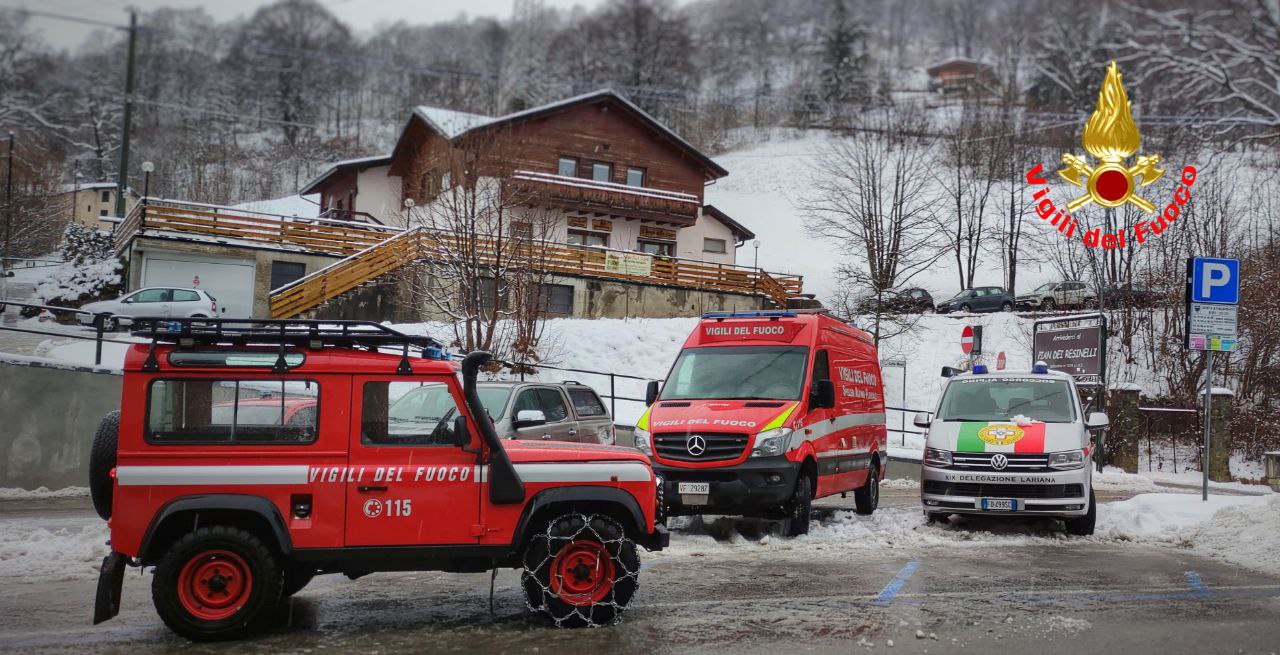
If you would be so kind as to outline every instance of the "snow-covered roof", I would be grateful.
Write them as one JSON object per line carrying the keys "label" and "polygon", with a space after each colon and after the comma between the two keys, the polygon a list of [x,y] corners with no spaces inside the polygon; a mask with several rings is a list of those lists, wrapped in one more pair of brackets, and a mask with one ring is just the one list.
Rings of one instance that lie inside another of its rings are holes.
{"label": "snow-covered roof", "polygon": [[969,58],[956,56],[930,66],[925,70],[931,74],[936,70],[955,64],[967,64],[982,68],[991,68],[991,66],[982,62]]}
{"label": "snow-covered roof", "polygon": [[105,189],[109,189],[114,190],[119,185],[115,182],[107,182],[82,182],[78,184],[65,184],[61,186],[60,193],[69,193],[75,191],[81,191]]}
{"label": "snow-covered roof", "polygon": [[318,198],[301,195],[295,195],[282,198],[254,201],[234,205],[234,208],[255,212],[303,218],[318,218],[320,211]]}
{"label": "snow-covered roof", "polygon": [[305,184],[299,191],[299,195],[313,194],[319,192],[318,186],[332,175],[338,172],[352,168],[366,168],[390,163],[392,156],[388,154],[342,160],[333,163],[322,173]]}
{"label": "snow-covered roof", "polygon": [[425,120],[432,128],[446,138],[451,140],[473,129],[504,119],[429,106],[417,106],[413,112]]}
{"label": "snow-covered roof", "polygon": [[[456,139],[475,129],[523,120],[550,113],[576,105],[603,99],[612,99],[691,155],[719,177],[726,176],[728,172],[676,133],[620,94],[608,88],[604,88],[509,114],[493,117],[428,106],[415,107],[414,115],[420,118],[439,134],[450,140]],[[392,156],[398,151],[404,137],[404,131],[392,152]]]}

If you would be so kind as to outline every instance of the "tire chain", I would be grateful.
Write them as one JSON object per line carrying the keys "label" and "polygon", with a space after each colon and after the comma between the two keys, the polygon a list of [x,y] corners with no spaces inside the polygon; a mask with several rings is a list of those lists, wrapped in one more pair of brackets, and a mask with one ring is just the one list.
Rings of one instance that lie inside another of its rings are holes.
{"label": "tire chain", "polygon": [[[590,628],[606,627],[615,624],[620,620],[622,612],[630,605],[630,598],[625,605],[615,602],[617,584],[629,578],[639,588],[639,565],[633,571],[620,556],[625,546],[634,546],[631,540],[617,523],[607,516],[596,514],[588,515],[573,513],[558,516],[549,521],[544,531],[532,537],[534,542],[541,540],[546,542],[546,556],[534,567],[524,564],[521,578],[535,583],[541,590],[540,606],[536,605],[526,593],[526,604],[529,610],[536,613],[542,613],[551,618],[557,628],[564,628],[566,623],[575,618]],[[557,594],[541,581],[540,573],[545,570],[549,581],[553,573],[550,568],[560,548],[583,537],[602,543],[609,554],[616,572],[621,571],[611,582],[613,588],[608,596],[600,602],[589,606],[572,606],[571,612],[563,616],[556,616],[549,606],[549,600],[558,599]],[[581,520],[582,524],[572,535],[551,537],[550,533],[558,521],[575,518]],[[613,526],[622,537],[609,539],[599,533],[591,524],[598,519]],[[613,618],[607,622],[596,622],[593,617],[593,609],[603,605],[614,607]]]}

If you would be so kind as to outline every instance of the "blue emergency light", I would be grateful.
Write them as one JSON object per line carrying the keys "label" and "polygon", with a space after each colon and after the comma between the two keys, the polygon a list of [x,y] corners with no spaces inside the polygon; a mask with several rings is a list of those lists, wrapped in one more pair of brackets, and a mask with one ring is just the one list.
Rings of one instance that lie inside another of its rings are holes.
{"label": "blue emergency light", "polygon": [[984,364],[975,364],[972,369],[972,373],[977,374],[987,374],[988,372],[987,366]]}
{"label": "blue emergency light", "polygon": [[730,312],[708,312],[703,314],[701,318],[708,319],[739,318],[765,318],[788,317],[794,317],[798,315],[794,312],[784,311],[778,311],[773,311]]}
{"label": "blue emergency light", "polygon": [[1045,374],[1048,372],[1048,368],[1047,364],[1043,361],[1038,361],[1033,365],[1032,372],[1036,374]]}

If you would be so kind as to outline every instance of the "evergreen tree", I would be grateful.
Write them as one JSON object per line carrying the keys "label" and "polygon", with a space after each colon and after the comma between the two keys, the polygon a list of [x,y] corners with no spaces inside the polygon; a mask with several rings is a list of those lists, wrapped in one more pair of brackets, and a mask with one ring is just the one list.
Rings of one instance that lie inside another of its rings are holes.
{"label": "evergreen tree", "polygon": [[843,113],[843,109],[849,104],[866,102],[867,96],[865,33],[861,25],[850,17],[844,0],[833,0],[830,28],[823,35],[823,66],[821,74],[821,82],[823,97],[831,106],[832,113]]}

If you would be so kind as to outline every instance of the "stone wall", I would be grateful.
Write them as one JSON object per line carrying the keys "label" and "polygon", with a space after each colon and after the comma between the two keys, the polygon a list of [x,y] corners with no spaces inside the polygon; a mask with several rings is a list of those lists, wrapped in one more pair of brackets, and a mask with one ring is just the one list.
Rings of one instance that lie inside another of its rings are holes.
{"label": "stone wall", "polygon": [[54,367],[18,358],[0,360],[0,445],[0,487],[37,488],[43,486],[51,489],[88,485],[88,465],[91,442],[101,418],[108,412],[119,408],[122,388],[122,377],[118,374],[79,368]]}

